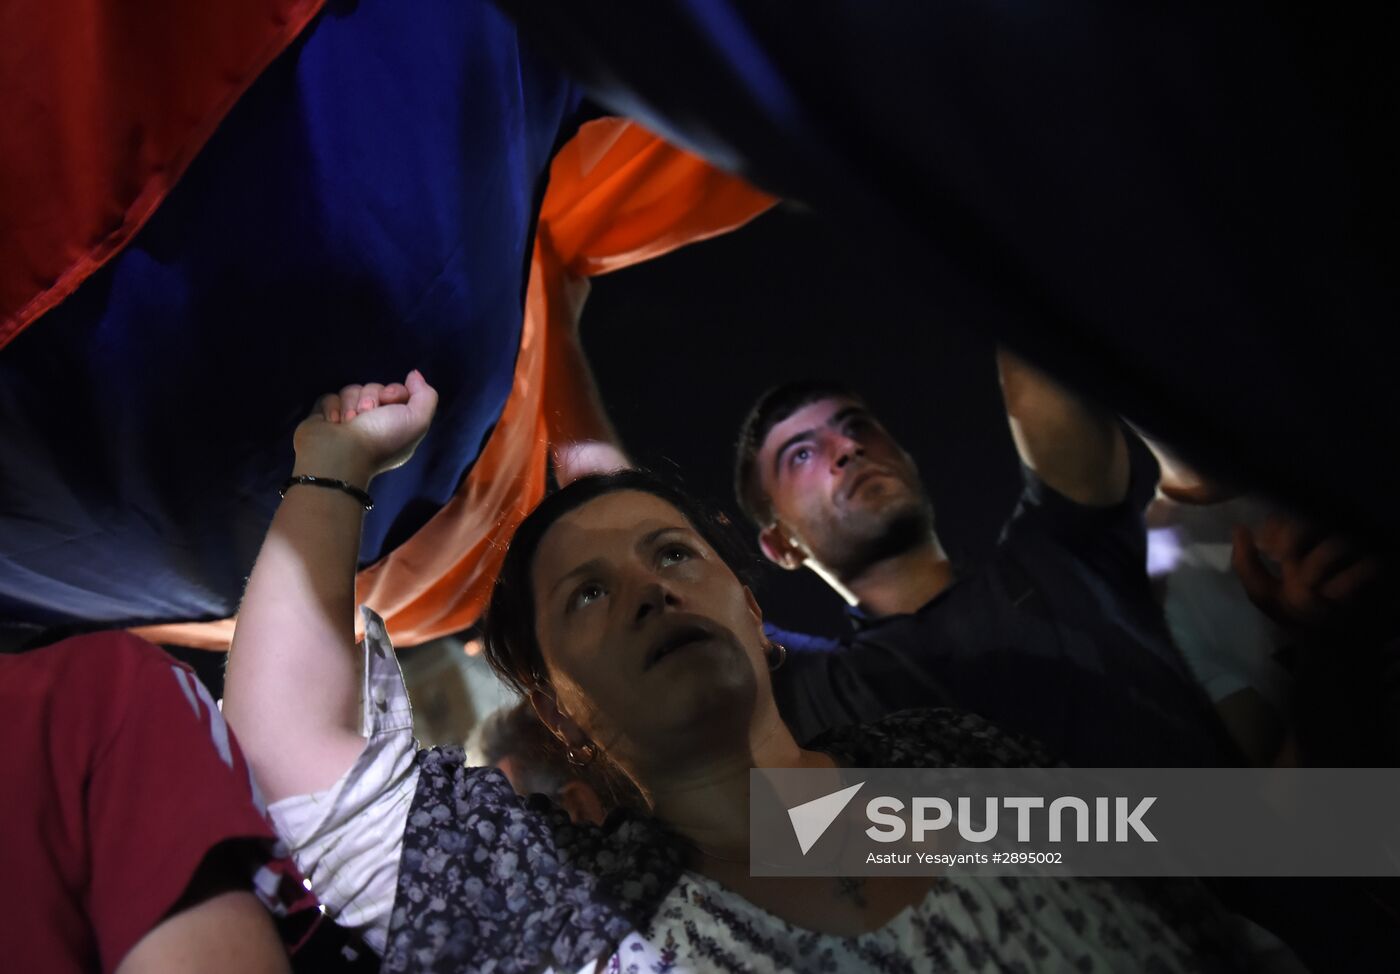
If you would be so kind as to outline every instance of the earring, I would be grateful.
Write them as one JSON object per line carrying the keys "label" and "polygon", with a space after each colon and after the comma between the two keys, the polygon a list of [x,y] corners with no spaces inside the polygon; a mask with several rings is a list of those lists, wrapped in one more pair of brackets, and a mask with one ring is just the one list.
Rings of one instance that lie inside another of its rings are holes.
{"label": "earring", "polygon": [[597,755],[597,746],[592,741],[575,747],[566,747],[566,756],[570,765],[576,769],[581,770],[587,768],[595,759]]}
{"label": "earring", "polygon": [[787,657],[788,650],[784,645],[774,642],[770,642],[769,647],[770,650],[776,651],[775,656],[770,656],[768,663],[770,671],[776,671],[782,666]]}

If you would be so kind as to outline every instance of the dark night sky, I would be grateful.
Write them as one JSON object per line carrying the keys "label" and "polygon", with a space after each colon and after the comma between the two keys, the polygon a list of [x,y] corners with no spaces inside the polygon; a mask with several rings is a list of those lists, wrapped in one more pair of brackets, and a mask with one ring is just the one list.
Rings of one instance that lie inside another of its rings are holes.
{"label": "dark night sky", "polygon": [[[918,307],[894,307],[852,270],[850,246],[808,214],[784,206],[736,232],[628,270],[596,279],[581,325],[604,398],[627,447],[644,466],[676,472],[695,493],[720,504],[753,536],[731,498],[732,444],[742,418],[755,397],[770,384],[806,376],[836,377],[864,393],[879,416],[916,458],[934,500],[940,536],[955,560],[972,560],[992,544],[1019,491],[1018,467],[1002,408],[990,345],[955,322],[930,321]],[[770,619],[792,628],[829,632],[841,624],[841,601],[811,573],[768,569],[758,594]]]}

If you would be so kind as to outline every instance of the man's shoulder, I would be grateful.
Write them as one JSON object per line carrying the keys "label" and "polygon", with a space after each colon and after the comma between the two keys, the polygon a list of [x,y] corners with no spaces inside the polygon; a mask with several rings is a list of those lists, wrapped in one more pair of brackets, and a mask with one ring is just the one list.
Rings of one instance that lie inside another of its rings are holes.
{"label": "man's shoulder", "polygon": [[931,627],[941,628],[954,616],[961,617],[964,611],[960,605],[967,600],[961,597],[945,601],[939,597],[915,612],[888,616],[866,616],[852,614],[848,627],[838,635],[806,633],[765,623],[765,633],[774,643],[784,646],[792,655],[823,655],[838,654],[872,641],[883,642],[925,632]]}
{"label": "man's shoulder", "polygon": [[991,557],[976,564],[960,567],[953,582],[913,612],[882,616],[862,617],[854,627],[853,638],[857,640],[886,640],[917,636],[922,639],[934,638],[936,643],[944,641],[936,637],[976,628],[1002,611],[996,581],[1003,573],[1003,553],[998,549]]}
{"label": "man's shoulder", "polygon": [[13,671],[60,675],[71,670],[100,670],[107,674],[141,669],[153,664],[173,665],[176,661],[157,646],[142,638],[121,630],[110,630],[69,637],[38,648],[0,655],[0,661]]}
{"label": "man's shoulder", "polygon": [[1023,490],[1003,530],[1002,541],[1015,535],[1017,528],[1043,523],[1046,527],[1067,527],[1078,531],[1111,530],[1139,530],[1145,509],[1154,497],[1160,476],[1160,466],[1151,452],[1137,436],[1125,434],[1129,463],[1129,477],[1123,498],[1116,503],[1100,506],[1081,503],[1066,496],[1040,478],[1033,469],[1022,464]]}
{"label": "man's shoulder", "polygon": [[1050,765],[1050,758],[1038,743],[1009,732],[980,716],[961,709],[945,707],[923,707],[889,714],[875,721],[836,728],[816,737],[809,746],[833,751],[873,767],[1042,767]]}
{"label": "man's shoulder", "polygon": [[979,617],[996,616],[1004,600],[996,596],[1002,587],[994,581],[1006,573],[999,567],[1002,558],[994,558],[958,576],[956,581],[916,611],[886,616],[867,615],[854,610],[850,613],[848,629],[838,635],[804,633],[765,623],[765,631],[769,639],[787,648],[790,654],[832,655],[872,644],[887,645],[916,640],[921,647],[952,645],[943,635],[959,632],[977,626]]}
{"label": "man's shoulder", "polygon": [[1055,587],[1064,576],[1080,577],[1085,572],[1104,579],[1116,587],[1121,583],[1136,586],[1145,575],[1147,538],[1145,509],[1154,494],[1159,470],[1154,459],[1134,437],[1128,445],[1132,462],[1128,492],[1119,503],[1102,507],[1079,504],[1058,493],[1027,470],[1025,491],[1004,527],[992,559],[997,574],[1032,577],[1039,583]]}
{"label": "man's shoulder", "polygon": [[837,636],[809,633],[784,628],[765,621],[764,626],[765,633],[772,642],[785,648],[791,654],[822,654],[839,652],[849,643],[850,634]]}
{"label": "man's shoulder", "polygon": [[10,694],[16,703],[23,697],[23,709],[61,725],[75,723],[91,727],[112,727],[135,699],[149,700],[152,693],[174,693],[177,687],[194,686],[194,671],[145,640],[122,631],[108,631],[69,638],[41,648],[0,656],[0,698]]}

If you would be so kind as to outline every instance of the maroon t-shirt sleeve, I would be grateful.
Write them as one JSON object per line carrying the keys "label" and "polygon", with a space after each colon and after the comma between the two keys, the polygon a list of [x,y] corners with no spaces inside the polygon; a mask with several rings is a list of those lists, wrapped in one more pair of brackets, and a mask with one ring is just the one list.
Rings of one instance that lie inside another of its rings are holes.
{"label": "maroon t-shirt sleeve", "polygon": [[215,847],[233,840],[250,840],[246,881],[276,913],[307,907],[308,896],[270,826],[246,764],[215,703],[191,670],[144,641],[120,633],[103,637],[118,643],[104,649],[122,655],[122,664],[108,669],[114,683],[104,689],[118,701],[109,734],[94,751],[86,793],[86,825],[90,864],[87,909],[104,970],[113,970],[136,942],[164,918],[181,897],[204,859]]}

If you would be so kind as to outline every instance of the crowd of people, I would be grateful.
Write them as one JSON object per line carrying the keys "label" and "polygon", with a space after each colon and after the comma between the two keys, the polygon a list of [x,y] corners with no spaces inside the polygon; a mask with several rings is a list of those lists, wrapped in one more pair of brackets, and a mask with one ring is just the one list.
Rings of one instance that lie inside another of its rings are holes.
{"label": "crowd of people", "polygon": [[[53,884],[94,883],[89,942],[64,941],[62,926],[29,943],[32,957],[61,956],[77,970],[93,951],[111,968],[159,970],[175,950],[209,951],[205,922],[238,944],[216,959],[242,971],[285,962],[263,902],[294,915],[303,871],[322,911],[392,970],[585,970],[601,959],[621,970],[933,969],[1159,970],[1299,969],[1290,950],[1195,881],[1069,879],[763,879],[748,876],[747,774],[754,767],[1236,766],[1265,735],[1210,695],[1175,646],[1147,573],[1146,509],[1158,484],[1158,462],[1135,434],[1011,355],[1001,355],[1002,382],[1027,484],[992,559],[974,570],[953,566],[944,555],[917,468],[854,390],[815,381],[778,387],[760,396],[737,437],[734,484],[763,554],[781,568],[811,567],[849,602],[850,633],[830,640],[777,629],[742,580],[746,556],[732,525],[660,478],[628,467],[578,476],[539,504],[513,535],[485,618],[488,659],[522,702],[481,729],[487,767],[468,768],[458,747],[417,749],[406,691],[382,619],[363,607],[364,640],[356,647],[354,585],[359,531],[376,477],[406,462],[430,426],[438,395],[416,370],[402,383],[352,385],[324,397],[295,433],[296,463],[243,597],[220,710],[192,674],[132,636],[84,637],[4,659],[7,716],[27,738],[92,748],[46,767],[54,794],[32,792],[38,810],[52,802],[81,823],[67,839],[83,877],[52,876]],[[1260,545],[1277,559],[1271,569],[1244,536],[1236,542],[1243,587],[1282,625],[1298,626],[1298,654],[1347,654],[1345,728],[1298,721],[1266,763],[1297,762],[1393,722],[1394,658],[1335,641],[1383,635],[1363,623],[1383,567],[1339,542],[1311,541],[1297,529]],[[139,910],[123,892],[133,864],[170,844],[185,856],[164,859],[171,876]],[[8,780],[31,778],[45,762],[15,748]],[[1379,737],[1370,752],[1394,760],[1393,738]],[[71,716],[100,692],[108,708]]]}
{"label": "crowd of people", "polygon": [[[192,442],[202,413],[155,383],[126,402],[137,440],[194,451],[171,482],[157,452],[108,450],[97,425],[74,434],[103,474],[54,502],[12,503],[2,516],[23,529],[0,574],[0,607],[37,639],[25,651],[0,654],[2,956],[21,971],[701,972],[706,971],[1324,971],[1380,963],[1400,946],[1400,896],[1386,883],[1073,877],[764,877],[751,874],[749,791],[754,768],[1099,768],[1392,767],[1400,757],[1400,640],[1391,606],[1397,580],[1385,541],[1293,503],[1307,491],[1207,477],[1179,458],[1193,446],[1143,434],[1107,404],[1106,390],[1067,380],[1002,344],[995,359],[1024,485],[988,558],[967,565],[949,558],[920,465],[881,422],[868,392],[816,376],[759,391],[733,440],[733,501],[750,522],[742,532],[717,506],[630,462],[577,340],[588,277],[740,225],[773,198],[630,124],[594,119],[575,83],[521,42],[503,13],[474,2],[427,13],[406,30],[380,5],[277,19],[284,58],[256,65],[236,97],[210,102],[205,152],[151,223],[45,284],[6,289],[0,372],[35,390],[75,355],[90,370],[105,347],[130,371],[161,334],[213,370],[275,357],[284,379],[249,390]],[[249,259],[223,267],[219,239],[280,226],[293,204],[280,192],[252,202],[230,188],[268,177],[292,142],[311,168],[324,218],[273,241],[283,290],[302,273],[351,282],[334,301],[354,324],[334,340],[352,351],[316,356],[324,332],[299,330],[308,306],[286,301],[244,341],[226,329],[242,305],[215,300],[264,273]],[[479,622],[490,666],[519,702],[481,722],[472,766],[460,745],[420,746],[394,646]],[[371,176],[411,165],[390,141],[329,153],[373,111],[331,84],[350,57],[378,49],[416,108],[392,125],[421,139],[414,206],[398,211]],[[813,571],[848,608],[844,633],[831,637],[764,614],[759,569]],[[0,417],[18,417],[2,456],[24,457],[25,498],[64,482],[74,467],[43,448],[70,414],[25,410],[6,392]],[[130,627],[228,650],[222,698]],[[448,122],[423,95],[448,76],[458,112]],[[99,563],[127,542],[138,569],[105,578]],[[472,34],[466,54],[443,42],[442,23]],[[456,352],[477,352],[465,374],[438,377]],[[407,375],[368,374],[364,356],[382,355]],[[452,225],[437,235],[407,221],[426,212]],[[118,527],[97,531],[97,497]],[[288,420],[286,402],[305,400],[311,414]]]}

